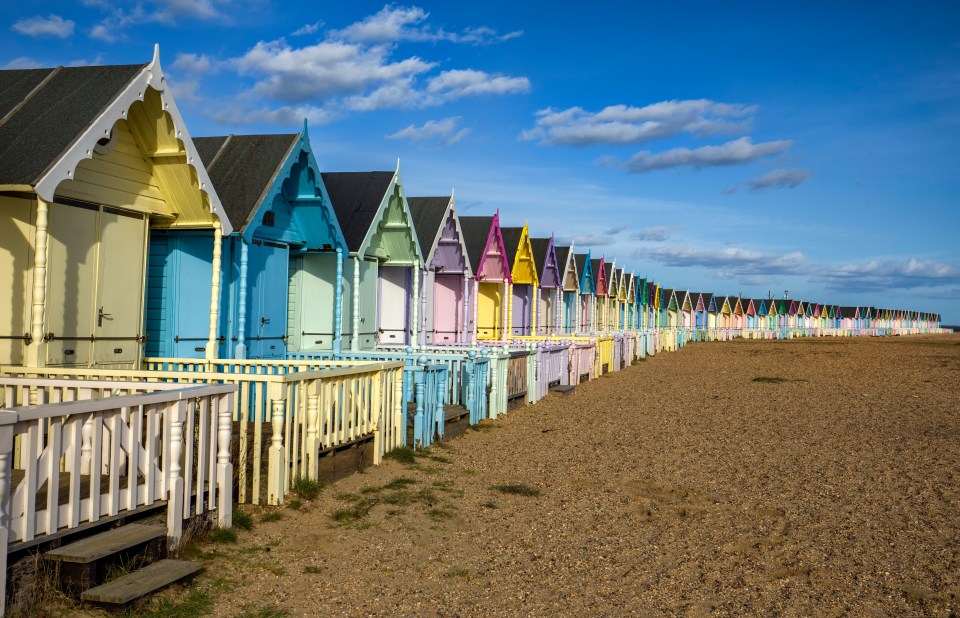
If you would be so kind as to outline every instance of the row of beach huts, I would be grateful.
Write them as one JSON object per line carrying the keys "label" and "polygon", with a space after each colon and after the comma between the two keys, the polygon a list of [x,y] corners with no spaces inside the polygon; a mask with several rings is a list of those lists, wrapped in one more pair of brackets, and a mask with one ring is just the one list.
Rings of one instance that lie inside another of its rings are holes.
{"label": "row of beach huts", "polygon": [[939,315],[914,311],[842,306],[790,299],[746,298],[667,288],[617,262],[501,223],[500,216],[458,216],[454,195],[418,198],[406,195],[400,171],[321,172],[305,124],[300,134],[190,137],[155,54],[149,64],[0,71],[0,534],[0,569],[7,572],[7,559],[62,546],[71,540],[160,509],[165,515],[165,537],[176,545],[187,519],[203,515],[229,527],[233,502],[279,505],[298,478],[330,479],[404,445],[423,448],[481,421],[659,353],[701,341],[939,333]]}

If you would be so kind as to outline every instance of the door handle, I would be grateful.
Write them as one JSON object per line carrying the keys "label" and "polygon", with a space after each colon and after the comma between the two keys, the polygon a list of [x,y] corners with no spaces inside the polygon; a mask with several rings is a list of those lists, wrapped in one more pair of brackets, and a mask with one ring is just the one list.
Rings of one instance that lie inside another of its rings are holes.
{"label": "door handle", "polygon": [[261,327],[266,325],[270,323],[270,319],[265,317],[261,317]]}
{"label": "door handle", "polygon": [[112,314],[104,313],[104,309],[101,305],[98,312],[98,327],[102,327],[103,321],[104,319],[111,320],[112,318]]}

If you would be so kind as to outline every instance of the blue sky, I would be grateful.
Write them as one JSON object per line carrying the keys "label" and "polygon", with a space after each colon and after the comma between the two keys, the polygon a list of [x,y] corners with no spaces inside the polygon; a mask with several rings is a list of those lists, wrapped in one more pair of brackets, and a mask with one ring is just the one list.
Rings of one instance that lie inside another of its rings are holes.
{"label": "blue sky", "polygon": [[546,3],[281,3],[270,0],[144,0],[140,2],[4,2],[0,12],[7,29],[0,38],[0,68],[147,62],[158,42],[164,68],[192,135],[297,131],[306,116],[321,166],[330,171],[393,169],[399,157],[408,195],[444,194],[455,187],[459,211],[474,215],[499,211],[506,224],[529,222],[534,235],[554,234],[671,287],[755,296],[779,295],[840,304],[871,304],[941,312],[946,323],[960,323],[960,6],[955,3],[815,3],[788,7],[763,3],[626,3],[598,1],[574,9]]}

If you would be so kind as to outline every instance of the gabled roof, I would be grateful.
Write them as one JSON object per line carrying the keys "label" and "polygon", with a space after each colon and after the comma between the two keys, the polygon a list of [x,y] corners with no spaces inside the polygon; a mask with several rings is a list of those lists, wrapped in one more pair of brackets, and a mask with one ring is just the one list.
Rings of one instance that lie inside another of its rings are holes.
{"label": "gabled roof", "polygon": [[195,145],[222,202],[226,213],[235,231],[242,231],[251,220],[282,168],[298,139],[299,134],[283,134],[279,135],[236,135],[194,138]]}
{"label": "gabled roof", "polygon": [[494,221],[494,216],[465,216],[460,218],[460,222],[464,243],[467,249],[468,257],[472,269],[474,273],[479,273],[479,267]]}
{"label": "gabled roof", "polygon": [[0,126],[0,184],[36,185],[67,148],[76,141],[123,91],[148,65],[130,65],[70,67],[0,71],[0,118],[5,119]]}
{"label": "gabled roof", "polygon": [[548,238],[530,238],[530,242],[535,266],[540,283],[540,285],[546,287],[545,282],[548,268],[553,267],[557,282],[557,286],[562,287],[563,285],[561,268],[559,258],[555,250],[553,237]]}
{"label": "gabled roof", "polygon": [[444,224],[446,215],[452,196],[441,196],[439,197],[409,197],[408,201],[421,250],[425,258],[430,254],[441,228]]}
{"label": "gabled roof", "polygon": [[373,224],[394,177],[394,172],[376,171],[372,172],[322,172],[322,179],[330,197],[342,230],[349,252],[359,251],[364,240]]}
{"label": "gabled roof", "polygon": [[92,158],[99,140],[111,137],[114,126],[119,120],[126,120],[132,107],[155,94],[162,109],[162,116],[171,122],[156,131],[177,136],[178,153],[167,153],[159,144],[156,152],[144,153],[146,157],[175,155],[182,158],[196,173],[199,193],[209,201],[209,212],[219,219],[224,233],[231,234],[232,228],[205,169],[200,164],[199,156],[168,87],[159,60],[159,46],[155,45],[152,60],[147,64],[50,68],[0,71],[0,185],[31,188],[46,201],[52,201],[61,182],[69,180],[81,161]]}
{"label": "gabled roof", "polygon": [[[574,255],[575,265],[580,276],[580,295],[591,294],[595,294],[596,290],[596,281],[592,263],[591,254],[589,251],[585,254],[578,253]],[[590,285],[590,289],[584,289],[584,282],[589,277]]]}

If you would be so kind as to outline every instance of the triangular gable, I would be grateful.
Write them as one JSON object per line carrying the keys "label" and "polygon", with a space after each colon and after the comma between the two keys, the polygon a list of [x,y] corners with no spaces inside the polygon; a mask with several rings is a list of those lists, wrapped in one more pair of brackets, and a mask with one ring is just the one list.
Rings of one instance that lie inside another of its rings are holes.
{"label": "triangular gable", "polygon": [[636,304],[636,289],[635,276],[632,272],[628,275],[626,275],[626,281],[625,285],[627,290],[626,302],[632,304]]}
{"label": "triangular gable", "polygon": [[796,311],[798,316],[803,317],[806,315],[806,304],[801,300],[797,302],[797,306]]}
{"label": "triangular gable", "polygon": [[732,309],[729,301],[729,297],[721,297],[720,301],[718,304],[718,312],[724,314],[732,314]]}
{"label": "triangular gable", "polygon": [[767,315],[767,307],[765,301],[762,299],[753,299],[752,302],[756,315],[763,317]]}
{"label": "triangular gable", "polygon": [[418,239],[427,269],[453,273],[462,273],[469,277],[473,274],[459,218],[456,211],[454,192],[449,196],[408,198],[408,203],[411,210]]}
{"label": "triangular gable", "polygon": [[677,300],[677,306],[680,311],[689,312],[693,311],[692,303],[690,299],[689,292],[684,290],[676,292]]}
{"label": "triangular gable", "polygon": [[549,289],[553,289],[561,285],[562,277],[554,244],[554,238],[552,234],[549,238],[531,238],[530,242],[541,288]]}
{"label": "triangular gable", "polygon": [[21,191],[31,187],[45,201],[52,202],[55,195],[103,203],[83,192],[84,183],[99,186],[103,190],[118,189],[118,185],[104,186],[85,177],[89,170],[96,174],[95,156],[106,158],[118,140],[115,131],[121,131],[136,141],[136,149],[165,199],[153,199],[148,195],[138,193],[123,207],[163,218],[165,225],[208,227],[218,219],[225,234],[232,233],[232,228],[180,114],[159,62],[159,46],[155,46],[152,61],[144,65],[98,66],[3,71],[2,121],[0,125],[0,188]]}
{"label": "triangular gable", "polygon": [[511,269],[511,277],[513,285],[539,285],[539,279],[528,232],[528,226],[524,224],[523,228],[511,227],[500,228],[505,245],[506,253]]}
{"label": "triangular gable", "polygon": [[676,291],[669,289],[664,292],[664,303],[669,311],[678,311],[678,305]]}
{"label": "triangular gable", "polygon": [[223,201],[232,225],[248,242],[255,237],[285,242],[309,250],[348,250],[310,147],[305,123],[303,133],[288,135],[258,135],[207,137],[195,139],[200,156]]}
{"label": "triangular gable", "polygon": [[591,255],[589,251],[585,254],[575,254],[576,267],[580,270],[580,281],[579,290],[581,295],[596,295],[596,284],[593,271]]}
{"label": "triangular gable", "polygon": [[706,307],[702,293],[694,293],[693,311],[698,312],[706,311]]}
{"label": "triangular gable", "polygon": [[662,296],[662,287],[658,284],[655,288],[654,303],[653,303],[656,310],[658,310],[661,308]]}
{"label": "triangular gable", "polygon": [[640,279],[638,289],[639,296],[638,300],[641,305],[649,305],[649,296],[648,283],[646,277]]}
{"label": "triangular gable", "polygon": [[618,269],[618,291],[619,289],[618,297],[620,301],[625,302],[627,301],[629,295],[627,285],[627,275],[622,267],[621,269]]}
{"label": "triangular gable", "polygon": [[756,309],[751,299],[743,299],[741,298],[738,302],[740,303],[742,308],[743,314],[748,315],[756,315]]}
{"label": "triangular gable", "polygon": [[322,180],[328,191],[350,253],[365,258],[375,258],[384,265],[413,266],[423,267],[423,258],[407,201],[403,191],[398,168],[395,172],[356,172],[322,173]]}
{"label": "triangular gable", "polygon": [[717,297],[711,297],[708,303],[707,307],[707,311],[711,313],[718,313],[717,302]]}
{"label": "triangular gable", "polygon": [[558,262],[561,266],[561,279],[563,282],[563,287],[564,291],[579,291],[579,280],[573,246],[570,246],[555,246],[555,252]]}
{"label": "triangular gable", "polygon": [[510,269],[506,254],[507,253],[499,225],[499,211],[492,216],[469,216],[460,217],[460,224],[468,256],[474,275],[478,281],[499,282],[510,282]]}
{"label": "triangular gable", "polygon": [[732,311],[734,315],[742,315],[745,313],[742,302],[742,298],[738,297],[733,304]]}
{"label": "triangular gable", "polygon": [[591,260],[591,267],[594,273],[595,279],[595,294],[598,296],[603,297],[607,296],[607,277],[605,271],[605,266],[604,257]]}

